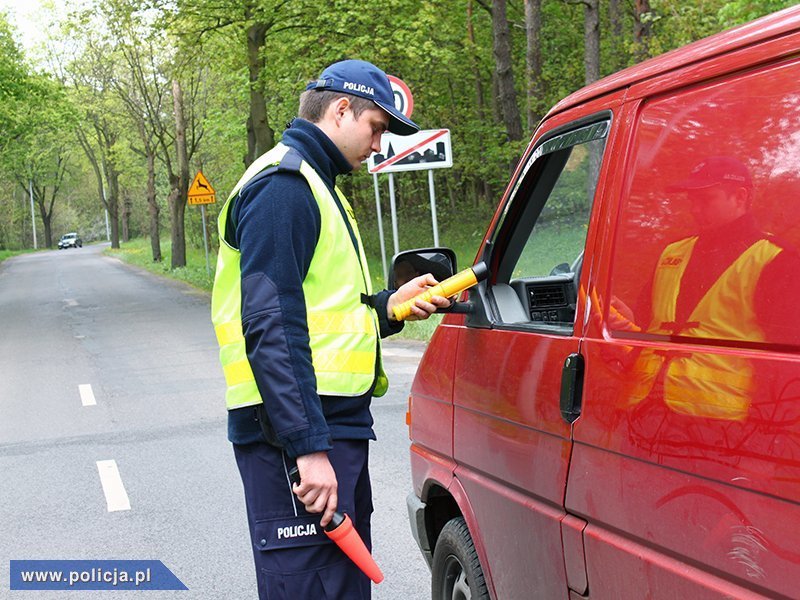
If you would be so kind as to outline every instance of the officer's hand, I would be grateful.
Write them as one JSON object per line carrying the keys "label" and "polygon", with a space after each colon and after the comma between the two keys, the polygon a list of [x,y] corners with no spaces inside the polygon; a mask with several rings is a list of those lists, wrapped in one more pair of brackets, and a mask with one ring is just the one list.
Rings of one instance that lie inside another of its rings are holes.
{"label": "officer's hand", "polygon": [[319,452],[306,455],[298,456],[296,460],[299,472],[301,483],[293,486],[294,493],[303,504],[308,512],[315,513],[324,512],[320,522],[321,526],[325,527],[330,521],[337,506],[338,500],[337,494],[338,486],[336,476],[328,458],[327,452]]}
{"label": "officer's hand", "polygon": [[608,318],[610,328],[617,330],[640,332],[641,329],[635,322],[634,312],[624,303],[615,296],[612,296]]}
{"label": "officer's hand", "polygon": [[[409,281],[403,285],[393,294],[389,298],[387,304],[387,311],[389,320],[394,321],[395,319],[393,309],[396,306],[422,293],[439,282],[429,273],[418,277]],[[439,308],[447,308],[450,304],[450,300],[441,296],[434,296],[428,301],[417,299],[414,306],[411,307],[412,314],[405,319],[409,321],[426,319]]]}

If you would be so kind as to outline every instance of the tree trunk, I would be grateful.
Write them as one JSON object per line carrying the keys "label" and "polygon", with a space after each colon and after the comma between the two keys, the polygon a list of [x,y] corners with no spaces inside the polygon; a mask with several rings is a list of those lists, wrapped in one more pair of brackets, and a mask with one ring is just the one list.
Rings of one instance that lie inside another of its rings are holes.
{"label": "tree trunk", "polygon": [[[476,46],[473,21],[473,4],[471,0],[467,3],[467,35],[470,47],[470,58],[475,84],[476,104],[478,117],[482,122],[486,120],[486,106],[483,87],[483,82],[478,63],[476,53]],[[481,183],[482,195],[485,202],[490,203],[494,200],[491,188],[486,178],[481,178]],[[482,155],[485,148],[483,136],[481,134],[480,139],[480,149]],[[454,207],[454,196],[451,186],[449,192],[452,206]]]}
{"label": "tree trunk", "polygon": [[649,18],[650,8],[650,4],[649,0],[634,0],[634,28],[635,58],[636,62],[641,62],[649,56],[649,46],[651,34],[651,26]]}
{"label": "tree trunk", "polygon": [[189,182],[189,168],[187,155],[186,132],[186,122],[184,117],[182,89],[178,80],[174,79],[172,83],[174,113],[176,128],[176,136],[175,140],[178,171],[178,176],[171,177],[172,188],[169,198],[171,217],[172,258],[171,263],[172,268],[186,266],[185,226],[184,220]]}
{"label": "tree trunk", "polygon": [[52,234],[51,219],[49,216],[45,218],[43,216],[43,226],[45,241],[45,248],[53,248]]}
{"label": "tree trunk", "polygon": [[160,243],[159,220],[159,209],[156,197],[155,174],[155,151],[149,143],[145,147],[147,163],[147,187],[146,192],[149,215],[149,232],[151,243],[152,258],[154,262],[161,262],[162,258]]}
{"label": "tree trunk", "polygon": [[493,35],[493,51],[495,60],[499,98],[499,103],[508,139],[512,141],[522,140],[522,129],[519,111],[516,100],[516,93],[512,68],[509,26],[506,14],[506,0],[493,0],[492,11]]}
{"label": "tree trunk", "polygon": [[48,248],[53,248],[51,223],[52,215],[52,210],[48,213],[45,201],[45,189],[40,190],[35,190],[34,197],[35,202],[39,210],[40,216],[42,222],[43,228],[45,247]]}
{"label": "tree trunk", "polygon": [[121,242],[128,242],[130,239],[130,217],[132,210],[130,198],[126,192],[123,196],[122,204],[121,225],[122,229],[121,238]]}
{"label": "tree trunk", "polygon": [[485,118],[485,104],[482,77],[478,65],[476,54],[476,45],[474,33],[473,16],[473,4],[471,0],[467,3],[467,36],[470,47],[470,61],[472,68],[476,92],[476,105],[478,109],[478,114],[481,119]]}
{"label": "tree trunk", "polygon": [[[265,61],[261,52],[264,46],[268,27],[262,23],[254,23],[247,28],[247,56],[249,76],[249,95],[250,109],[247,123],[248,145],[248,151],[245,162],[248,167],[256,158],[270,149],[274,146],[274,133],[269,124],[266,106],[266,101],[261,74],[265,67]],[[246,17],[250,18],[250,11],[249,7],[246,11]]]}
{"label": "tree trunk", "polygon": [[543,93],[541,49],[540,37],[541,27],[541,0],[525,0],[526,55],[527,103],[527,123],[529,132],[533,132],[540,117],[538,108],[541,104]]}
{"label": "tree trunk", "polygon": [[583,0],[584,10],[585,82],[587,85],[596,81],[600,78],[600,40],[599,17],[599,0]]}
{"label": "tree trunk", "polygon": [[[119,205],[118,201],[119,195],[119,174],[112,160],[107,158],[103,161],[106,181],[108,185],[106,192],[106,205],[110,225],[111,239],[111,247],[118,250],[120,246],[119,215]],[[107,149],[107,155],[110,155],[110,145]]]}
{"label": "tree trunk", "polygon": [[612,68],[615,72],[621,69],[627,64],[625,46],[622,34],[623,30],[623,14],[620,0],[609,0],[609,19],[612,43],[611,42],[612,54]]}
{"label": "tree trunk", "polygon": [[[110,228],[111,244],[111,248],[116,249],[120,248],[119,215],[118,199],[119,197],[119,173],[111,159],[105,158],[103,164],[105,174],[105,178],[107,185],[105,202]],[[106,156],[111,156],[111,145],[107,148]]]}

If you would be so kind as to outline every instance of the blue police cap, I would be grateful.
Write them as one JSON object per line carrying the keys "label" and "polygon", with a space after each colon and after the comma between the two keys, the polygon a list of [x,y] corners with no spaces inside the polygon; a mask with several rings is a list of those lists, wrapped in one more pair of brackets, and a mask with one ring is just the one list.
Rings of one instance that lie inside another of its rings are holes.
{"label": "blue police cap", "polygon": [[421,128],[395,108],[394,101],[394,95],[387,75],[380,69],[371,63],[360,60],[344,60],[331,65],[322,72],[319,79],[308,84],[306,90],[325,90],[342,92],[368,99],[373,101],[390,116],[388,131],[400,135],[409,135],[417,132]]}

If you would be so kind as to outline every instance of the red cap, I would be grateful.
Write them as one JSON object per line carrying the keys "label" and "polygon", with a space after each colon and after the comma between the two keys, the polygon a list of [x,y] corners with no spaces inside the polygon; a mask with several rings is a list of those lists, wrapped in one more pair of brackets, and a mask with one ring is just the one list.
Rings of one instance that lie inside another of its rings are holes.
{"label": "red cap", "polygon": [[702,189],[725,183],[750,188],[752,184],[750,174],[746,166],[736,158],[728,156],[712,156],[706,158],[695,165],[686,178],[667,187],[667,191],[687,191],[697,189]]}

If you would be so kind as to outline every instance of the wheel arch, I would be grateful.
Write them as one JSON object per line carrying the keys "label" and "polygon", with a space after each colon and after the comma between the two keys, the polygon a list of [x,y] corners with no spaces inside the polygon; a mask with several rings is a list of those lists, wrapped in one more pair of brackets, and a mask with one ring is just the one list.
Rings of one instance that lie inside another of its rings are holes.
{"label": "wheel arch", "polygon": [[454,477],[447,488],[435,482],[431,482],[426,486],[424,495],[425,509],[425,528],[431,555],[435,549],[436,543],[446,523],[454,518],[463,517],[467,526],[480,562],[488,590],[492,598],[496,598],[491,573],[479,527],[467,496],[457,478]]}

